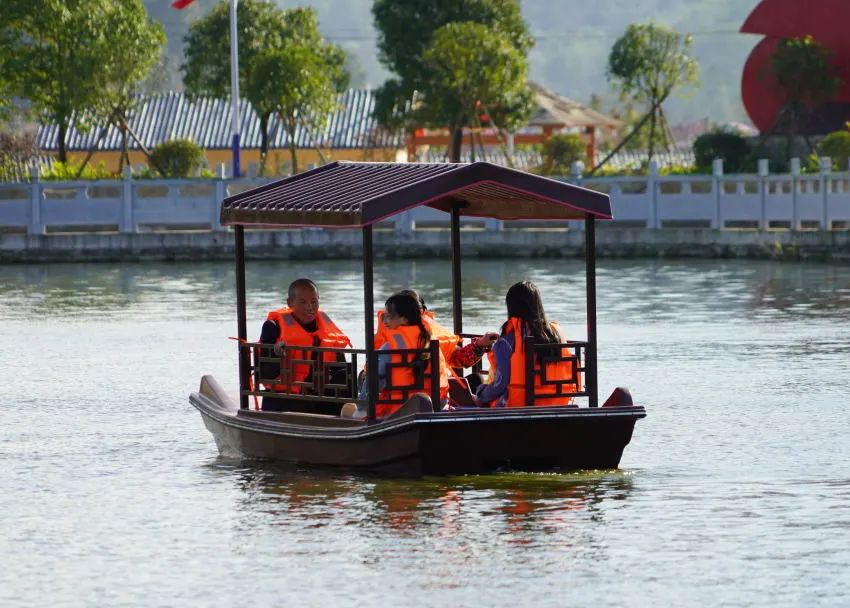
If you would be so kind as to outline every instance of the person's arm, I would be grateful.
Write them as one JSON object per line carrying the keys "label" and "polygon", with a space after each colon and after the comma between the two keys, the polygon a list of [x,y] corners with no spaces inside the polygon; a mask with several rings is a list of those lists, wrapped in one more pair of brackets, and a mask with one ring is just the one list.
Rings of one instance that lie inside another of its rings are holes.
{"label": "person's arm", "polygon": [[[380,394],[386,384],[386,366],[390,361],[391,355],[379,352],[377,357],[378,365],[378,393]],[[369,382],[367,369],[367,375],[361,387],[357,399],[364,400],[368,398],[368,388]],[[390,347],[389,343],[385,343],[379,350],[388,350]]]}
{"label": "person's arm", "polygon": [[502,337],[494,343],[492,348],[496,361],[496,371],[492,382],[480,385],[476,391],[476,399],[482,403],[491,403],[506,393],[510,382],[510,359],[514,349],[514,338],[512,334]]}
{"label": "person's arm", "polygon": [[468,345],[460,347],[455,347],[447,358],[447,362],[450,367],[457,368],[471,368],[479,361],[485,352],[487,352],[498,338],[498,333],[490,332],[472,340]]}
{"label": "person's arm", "polygon": [[[268,320],[263,323],[261,333],[260,342],[263,344],[275,345],[280,335],[280,328],[272,321]],[[279,362],[265,362],[261,364],[260,371],[261,377],[269,379],[276,378],[280,375],[280,366]],[[263,349],[261,356],[267,357],[271,355],[271,349]]]}

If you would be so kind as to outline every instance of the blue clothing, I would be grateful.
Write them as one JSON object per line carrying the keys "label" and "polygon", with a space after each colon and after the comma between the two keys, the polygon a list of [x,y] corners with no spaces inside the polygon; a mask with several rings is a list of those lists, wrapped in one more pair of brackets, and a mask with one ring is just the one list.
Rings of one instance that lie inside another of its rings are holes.
{"label": "blue clothing", "polygon": [[[386,384],[386,367],[389,362],[390,364],[391,355],[384,353],[380,353],[381,350],[390,350],[390,343],[385,343],[380,347],[377,359],[378,361],[378,393],[380,394]],[[361,386],[358,396],[359,401],[368,399],[368,387],[369,383],[367,377]]]}
{"label": "blue clothing", "polygon": [[493,344],[492,351],[496,360],[496,369],[495,374],[491,382],[480,385],[476,391],[476,398],[483,403],[489,403],[495,401],[495,407],[505,407],[510,381],[510,361],[515,345],[515,336],[511,333],[501,337]]}

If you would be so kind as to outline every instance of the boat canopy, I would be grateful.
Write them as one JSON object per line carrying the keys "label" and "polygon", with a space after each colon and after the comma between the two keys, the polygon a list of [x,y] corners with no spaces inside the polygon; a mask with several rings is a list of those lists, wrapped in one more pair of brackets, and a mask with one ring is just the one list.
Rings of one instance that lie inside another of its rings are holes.
{"label": "boat canopy", "polygon": [[345,228],[366,227],[409,209],[424,205],[450,213],[457,208],[460,215],[505,220],[536,219],[560,220],[613,219],[608,195],[570,184],[485,162],[465,163],[384,163],[339,161],[223,199],[220,222],[224,225],[334,227]]}

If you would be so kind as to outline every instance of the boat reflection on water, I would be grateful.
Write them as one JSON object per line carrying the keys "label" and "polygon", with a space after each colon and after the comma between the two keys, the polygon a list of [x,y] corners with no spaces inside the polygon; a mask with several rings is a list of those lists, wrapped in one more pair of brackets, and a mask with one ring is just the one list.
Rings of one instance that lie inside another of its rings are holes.
{"label": "boat reflection on water", "polygon": [[241,494],[238,511],[267,515],[269,525],[299,528],[343,525],[403,537],[416,537],[431,540],[442,537],[467,537],[478,542],[486,536],[505,535],[510,543],[526,544],[555,541],[554,535],[566,535],[558,540],[571,544],[570,531],[578,520],[593,521],[604,520],[606,507],[616,508],[616,501],[627,500],[632,490],[632,473],[620,470],[551,474],[503,473],[495,475],[398,479],[336,474],[287,466],[279,463],[259,463],[232,465],[219,459],[211,468],[233,475]]}

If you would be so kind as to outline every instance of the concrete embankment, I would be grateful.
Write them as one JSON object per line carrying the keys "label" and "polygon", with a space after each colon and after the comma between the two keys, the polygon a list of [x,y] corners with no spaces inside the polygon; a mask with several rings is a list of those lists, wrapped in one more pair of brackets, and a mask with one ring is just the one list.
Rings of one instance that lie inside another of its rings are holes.
{"label": "concrete embankment", "polygon": [[[850,263],[850,231],[777,231],[690,229],[651,230],[600,226],[597,232],[597,250],[600,257],[674,257],[810,260]],[[34,235],[18,234],[0,234],[0,263],[204,260],[232,260],[234,248],[233,232],[182,231],[123,234],[91,233]],[[333,230],[301,229],[280,231],[246,231],[246,252],[250,259],[343,259],[361,257],[361,233],[357,230]],[[583,255],[583,232],[559,230],[522,230],[488,231],[466,230],[461,234],[464,257],[577,257]],[[406,234],[388,230],[375,230],[375,255],[386,258],[426,258],[450,256],[449,232],[445,230],[419,230]]]}

